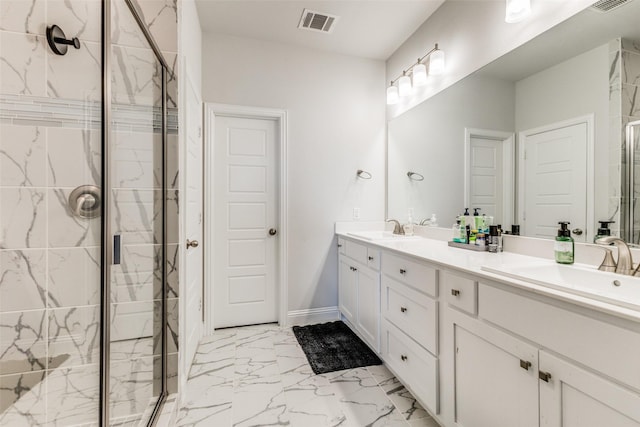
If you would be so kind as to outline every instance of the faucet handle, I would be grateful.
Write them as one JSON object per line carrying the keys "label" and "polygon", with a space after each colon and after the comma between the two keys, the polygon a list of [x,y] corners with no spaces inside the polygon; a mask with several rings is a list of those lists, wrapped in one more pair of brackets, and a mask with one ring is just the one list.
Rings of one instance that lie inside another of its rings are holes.
{"label": "faucet handle", "polygon": [[617,265],[614,259],[613,260],[612,250],[604,247],[601,248],[605,250],[605,256],[601,264],[598,268],[599,271],[615,272]]}

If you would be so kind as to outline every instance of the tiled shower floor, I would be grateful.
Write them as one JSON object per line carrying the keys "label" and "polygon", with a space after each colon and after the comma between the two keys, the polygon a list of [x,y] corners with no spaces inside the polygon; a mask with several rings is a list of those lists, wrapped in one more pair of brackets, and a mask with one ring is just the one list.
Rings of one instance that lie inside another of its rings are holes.
{"label": "tiled shower floor", "polygon": [[212,427],[288,425],[293,427],[336,426],[362,427],[367,426],[409,426],[438,427],[438,425],[384,365],[340,371],[315,376],[290,327],[284,330],[273,324],[220,330],[200,343],[188,380],[184,406],[178,414],[177,426],[205,426]]}

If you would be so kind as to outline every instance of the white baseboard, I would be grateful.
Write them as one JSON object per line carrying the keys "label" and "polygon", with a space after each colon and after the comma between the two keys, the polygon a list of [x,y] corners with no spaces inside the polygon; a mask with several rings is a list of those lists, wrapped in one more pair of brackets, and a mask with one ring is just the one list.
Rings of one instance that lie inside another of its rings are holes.
{"label": "white baseboard", "polygon": [[320,323],[338,320],[340,319],[340,314],[337,306],[333,306],[331,307],[326,307],[311,309],[289,311],[287,315],[287,326],[300,326],[309,324]]}

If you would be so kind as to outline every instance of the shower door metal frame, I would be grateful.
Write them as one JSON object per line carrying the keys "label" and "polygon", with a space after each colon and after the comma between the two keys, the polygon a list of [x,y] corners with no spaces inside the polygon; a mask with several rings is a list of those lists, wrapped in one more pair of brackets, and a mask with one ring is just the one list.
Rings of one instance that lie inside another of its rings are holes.
{"label": "shower door metal frame", "polygon": [[[101,126],[102,144],[102,204],[103,208],[101,220],[102,239],[101,252],[101,315],[100,330],[101,342],[100,365],[99,416],[99,427],[108,427],[110,420],[109,408],[110,376],[111,268],[113,260],[113,237],[110,219],[110,207],[112,188],[110,179],[111,151],[111,120],[112,116],[111,87],[111,49],[112,45],[111,34],[111,16],[112,0],[102,0],[102,96],[102,121]],[[167,75],[169,67],[159,48],[141,17],[133,0],[124,0],[161,66],[162,126],[162,227],[161,274],[162,279],[161,288],[161,391],[146,426],[154,426],[167,396],[167,292],[166,264],[167,232],[167,177]]]}
{"label": "shower door metal frame", "polygon": [[635,203],[636,199],[635,194],[635,162],[636,150],[634,141],[635,137],[636,127],[640,125],[640,120],[631,122],[625,124],[625,140],[626,172],[623,176],[623,196],[621,204],[623,210],[623,214],[626,213],[626,218],[621,222],[626,231],[622,233],[622,237],[626,242],[634,244],[640,243],[634,241],[635,227]]}

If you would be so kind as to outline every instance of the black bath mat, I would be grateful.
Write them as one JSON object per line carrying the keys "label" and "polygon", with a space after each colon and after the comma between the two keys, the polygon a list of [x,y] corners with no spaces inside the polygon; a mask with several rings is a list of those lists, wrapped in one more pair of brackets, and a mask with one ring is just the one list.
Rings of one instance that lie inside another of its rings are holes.
{"label": "black bath mat", "polygon": [[319,374],[360,367],[383,364],[382,362],[371,349],[352,332],[347,325],[340,321],[306,326],[294,326],[293,331],[305,354],[315,374]]}

